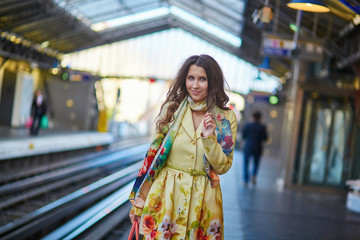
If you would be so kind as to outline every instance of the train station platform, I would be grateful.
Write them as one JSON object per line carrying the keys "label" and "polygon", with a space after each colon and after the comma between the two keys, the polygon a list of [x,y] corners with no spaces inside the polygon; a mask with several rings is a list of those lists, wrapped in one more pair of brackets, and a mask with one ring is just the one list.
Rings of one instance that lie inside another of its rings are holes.
{"label": "train station platform", "polygon": [[114,141],[113,136],[109,133],[104,133],[93,131],[65,131],[46,129],[42,129],[38,136],[30,136],[28,129],[19,129],[0,127],[0,160],[15,158],[25,157],[43,154],[47,154],[57,152],[68,151],[111,144]]}
{"label": "train station platform", "polygon": [[223,195],[224,209],[225,240],[305,240],[356,240],[360,239],[360,214],[349,211],[346,207],[346,194],[333,194],[294,190],[282,189],[277,189],[276,182],[280,161],[272,158],[263,158],[260,167],[257,186],[252,186],[244,187],[242,179],[242,151],[236,151],[234,157],[233,165],[229,172],[221,177],[221,183]]}

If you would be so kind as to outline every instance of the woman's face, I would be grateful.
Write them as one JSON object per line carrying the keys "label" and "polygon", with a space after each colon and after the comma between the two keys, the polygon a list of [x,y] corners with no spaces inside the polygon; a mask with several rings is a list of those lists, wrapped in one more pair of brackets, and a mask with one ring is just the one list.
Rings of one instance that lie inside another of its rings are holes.
{"label": "woman's face", "polygon": [[208,82],[206,73],[204,69],[194,64],[190,66],[188,73],[186,77],[186,88],[189,94],[194,101],[196,103],[200,102],[206,99],[208,90]]}

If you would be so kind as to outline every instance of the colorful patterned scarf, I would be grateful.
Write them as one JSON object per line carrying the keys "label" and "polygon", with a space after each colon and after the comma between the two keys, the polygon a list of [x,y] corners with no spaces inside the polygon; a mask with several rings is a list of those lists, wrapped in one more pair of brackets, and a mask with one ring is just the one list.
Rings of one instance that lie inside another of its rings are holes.
{"label": "colorful patterned scarf", "polygon": [[[166,164],[166,160],[170,152],[173,143],[179,129],[187,108],[190,108],[194,111],[202,111],[206,110],[206,105],[205,101],[200,103],[194,103],[190,96],[187,96],[180,104],[174,115],[175,120],[170,127],[165,127],[162,133],[158,133],[153,140],[147,153],[145,156],[142,167],[140,169],[129,197],[132,204],[140,208],[143,207],[148,193],[153,182],[160,171]],[[215,106],[212,111],[215,117],[217,142],[221,145],[223,152],[228,156],[233,151],[234,147],[230,123],[225,117],[221,109]],[[212,187],[215,187],[219,182],[219,177],[213,170],[204,153],[203,159],[204,169],[211,182]]]}

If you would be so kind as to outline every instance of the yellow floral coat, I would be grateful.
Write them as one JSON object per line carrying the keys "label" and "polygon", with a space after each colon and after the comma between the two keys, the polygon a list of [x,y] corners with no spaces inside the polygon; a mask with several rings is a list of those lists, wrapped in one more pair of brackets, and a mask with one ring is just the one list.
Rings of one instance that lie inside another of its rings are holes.
{"label": "yellow floral coat", "polygon": [[[152,185],[147,196],[143,209],[133,207],[131,213],[141,216],[140,227],[140,232],[148,239],[197,239],[201,240],[214,239],[223,239],[223,218],[222,197],[220,185],[212,188],[210,181],[204,170],[203,159],[204,153],[216,174],[224,174],[229,170],[232,164],[233,156],[233,151],[227,156],[223,151],[215,136],[204,138],[200,136],[202,127],[202,122],[196,131],[194,129],[191,110],[187,109],[184,117],[166,162],[166,166],[162,168]],[[237,122],[234,112],[230,110],[222,112],[224,116],[230,123],[233,140],[231,141],[235,142],[237,126]]]}

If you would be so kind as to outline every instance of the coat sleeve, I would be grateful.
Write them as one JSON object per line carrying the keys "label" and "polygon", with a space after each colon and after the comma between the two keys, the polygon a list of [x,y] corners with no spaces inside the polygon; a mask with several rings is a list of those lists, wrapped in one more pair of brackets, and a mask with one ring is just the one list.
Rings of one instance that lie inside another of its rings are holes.
{"label": "coat sleeve", "polygon": [[[205,155],[210,164],[215,172],[220,175],[226,173],[231,167],[232,166],[234,147],[233,148],[232,152],[227,156],[223,151],[221,146],[220,145],[217,141],[216,137],[214,134],[208,137],[203,137],[201,138],[203,145],[205,149]],[[228,113],[228,117],[227,117],[229,121],[231,126],[232,138],[232,143],[235,144],[237,128],[237,122],[235,114],[233,111],[229,110]]]}
{"label": "coat sleeve", "polygon": [[141,216],[142,214],[142,210],[144,209],[140,208],[136,207],[137,206],[132,205],[132,207],[130,211],[130,215],[131,214],[138,216]]}

